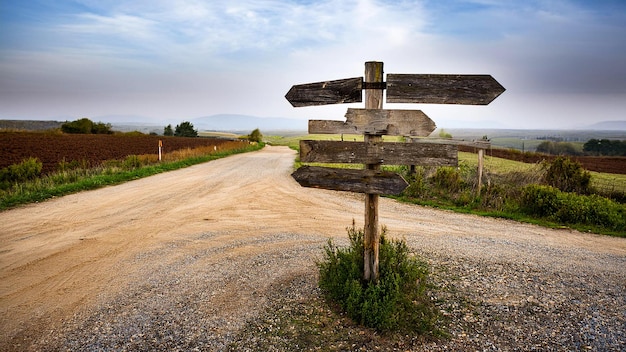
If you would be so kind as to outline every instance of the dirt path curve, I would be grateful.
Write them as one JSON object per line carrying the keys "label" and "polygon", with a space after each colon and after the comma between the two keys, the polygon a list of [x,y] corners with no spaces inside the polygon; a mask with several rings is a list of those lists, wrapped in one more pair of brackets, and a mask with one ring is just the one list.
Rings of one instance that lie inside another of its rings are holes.
{"label": "dirt path curve", "polygon": [[[184,305],[190,315],[207,319],[197,332],[198,336],[210,331],[229,335],[267,303],[269,290],[281,280],[311,270],[319,249],[329,236],[345,237],[345,228],[354,220],[362,227],[364,207],[361,195],[302,188],[291,178],[294,152],[285,147],[267,147],[262,151],[238,155],[112,187],[72,195],[0,213],[0,350],[30,350],[39,343],[56,339],[69,321],[90,319],[94,310],[108,308],[109,315],[136,314],[135,321],[141,318],[145,327],[154,323],[155,317],[174,314],[161,306]],[[404,236],[410,244],[431,251],[469,258],[476,257],[499,261],[536,260],[540,265],[585,266],[622,277],[624,269],[604,260],[608,256],[623,264],[626,257],[626,240],[562,230],[553,230],[501,220],[464,215],[403,204],[387,199],[380,199],[380,223],[386,225],[393,236]],[[119,307],[118,298],[132,293],[135,299],[126,298]],[[556,261],[552,255],[557,252],[568,262]],[[111,324],[103,326],[93,323],[95,329],[114,328]],[[537,256],[537,245],[546,253]],[[240,317],[233,322],[227,321],[233,315]]]}

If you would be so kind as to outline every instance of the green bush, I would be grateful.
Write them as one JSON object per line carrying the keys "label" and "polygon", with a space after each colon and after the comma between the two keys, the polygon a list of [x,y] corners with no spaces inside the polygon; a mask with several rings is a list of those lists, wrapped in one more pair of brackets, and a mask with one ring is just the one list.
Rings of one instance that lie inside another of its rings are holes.
{"label": "green bush", "polygon": [[426,192],[427,188],[426,179],[426,171],[424,167],[420,166],[416,166],[413,173],[411,173],[409,168],[408,168],[402,172],[409,184],[409,186],[403,191],[403,195],[414,198],[419,198],[423,196]]}
{"label": "green bush", "polygon": [[524,188],[521,197],[521,208],[526,214],[546,218],[560,223],[599,226],[618,232],[626,232],[626,206],[618,203],[606,198],[596,195],[589,196],[572,193],[563,192],[553,187],[549,186],[530,185]]}
{"label": "green bush", "polygon": [[425,262],[411,255],[408,247],[404,241],[395,240],[387,241],[384,228],[381,237],[379,260],[379,271],[380,277],[378,283],[363,281],[363,231],[353,227],[347,229],[350,242],[349,248],[338,248],[330,238],[324,248],[325,255],[322,261],[318,263],[319,273],[319,285],[327,297],[341,306],[352,319],[361,324],[382,331],[400,331],[424,333],[431,333],[435,331],[435,324],[439,318],[433,303],[426,293],[429,269]]}
{"label": "green bush", "polygon": [[559,190],[550,186],[530,185],[523,189],[520,200],[520,204],[523,211],[528,214],[540,217],[550,217],[557,212],[560,206],[561,206],[558,198]]}
{"label": "green bush", "polygon": [[44,164],[36,158],[30,157],[17,164],[14,164],[0,170],[0,184],[2,189],[6,189],[13,184],[23,182],[34,179],[40,175]]}
{"label": "green bush", "polygon": [[581,164],[568,158],[559,157],[552,161],[547,170],[545,178],[548,185],[555,187],[564,192],[575,192],[581,194],[587,194],[591,193],[591,175],[583,168]]}

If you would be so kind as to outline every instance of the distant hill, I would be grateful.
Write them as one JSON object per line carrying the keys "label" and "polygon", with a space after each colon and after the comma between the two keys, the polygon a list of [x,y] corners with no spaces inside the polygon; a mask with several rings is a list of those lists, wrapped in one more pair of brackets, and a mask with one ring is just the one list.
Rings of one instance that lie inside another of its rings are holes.
{"label": "distant hill", "polygon": [[0,120],[0,129],[20,130],[31,131],[42,131],[60,128],[63,122],[55,121],[26,120],[25,120]]}
{"label": "distant hill", "polygon": [[190,120],[196,129],[202,130],[235,132],[244,133],[248,133],[257,128],[263,132],[272,131],[307,131],[308,121],[295,119],[283,118],[265,118],[246,115],[228,114],[215,115],[196,118]]}
{"label": "distant hill", "polygon": [[626,121],[603,121],[586,127],[586,129],[597,130],[615,131],[616,130],[622,131],[626,131]]}

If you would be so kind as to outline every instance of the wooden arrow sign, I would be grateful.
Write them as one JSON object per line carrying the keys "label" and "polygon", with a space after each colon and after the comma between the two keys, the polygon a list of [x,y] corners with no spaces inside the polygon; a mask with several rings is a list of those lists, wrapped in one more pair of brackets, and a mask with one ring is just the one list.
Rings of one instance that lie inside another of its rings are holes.
{"label": "wooden arrow sign", "polygon": [[387,103],[411,103],[446,104],[487,105],[505,91],[504,87],[497,82],[491,75],[453,75],[431,74],[387,74]]}
{"label": "wooden arrow sign", "polygon": [[306,187],[319,188],[331,190],[355,192],[371,194],[387,194],[396,195],[401,193],[409,184],[398,174],[392,172],[376,170],[365,170],[343,169],[307,166],[302,166],[291,175],[301,186]]}
{"label": "wooden arrow sign", "polygon": [[302,162],[313,163],[346,163],[369,164],[402,165],[441,166],[458,166],[458,147],[453,145],[426,143],[377,143],[373,145],[361,142],[323,141],[300,140],[300,158]]}
{"label": "wooden arrow sign", "polygon": [[436,129],[436,125],[429,117],[419,110],[392,110],[370,109],[355,109],[349,108],[345,116],[346,122],[339,121],[319,120],[309,120],[309,134],[365,134],[403,136],[403,135],[422,136],[428,136]]}
{"label": "wooden arrow sign", "polygon": [[352,78],[312,83],[297,85],[292,86],[285,97],[294,107],[347,103],[362,102],[362,97],[363,77]]}

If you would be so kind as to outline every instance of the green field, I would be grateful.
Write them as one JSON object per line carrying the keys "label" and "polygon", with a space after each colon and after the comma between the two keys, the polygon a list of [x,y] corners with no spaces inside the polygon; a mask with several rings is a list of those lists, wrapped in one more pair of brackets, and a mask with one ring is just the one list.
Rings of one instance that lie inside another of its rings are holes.
{"label": "green field", "polygon": [[[542,168],[542,164],[534,164],[526,163],[488,156],[485,156],[484,165],[485,171],[501,175],[516,172],[533,172],[540,173]],[[618,174],[601,173],[590,171],[591,177],[592,187],[602,191],[610,191],[626,193],[626,175]],[[459,162],[467,165],[471,167],[477,167],[478,163],[477,154],[463,152],[459,152]]]}
{"label": "green field", "polygon": [[197,136],[204,137],[219,138],[234,139],[238,139],[240,136],[236,134],[232,133],[224,132],[204,131],[199,131]]}

